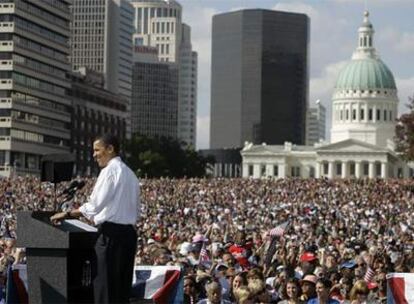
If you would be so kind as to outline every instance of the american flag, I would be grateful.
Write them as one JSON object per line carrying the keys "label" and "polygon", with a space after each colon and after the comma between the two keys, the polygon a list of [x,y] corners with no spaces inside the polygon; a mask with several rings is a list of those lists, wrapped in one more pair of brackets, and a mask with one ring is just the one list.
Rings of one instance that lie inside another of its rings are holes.
{"label": "american flag", "polygon": [[210,262],[210,258],[208,254],[208,252],[206,248],[206,242],[203,242],[202,247],[200,251],[199,260],[200,263],[206,263]]}
{"label": "american flag", "polygon": [[369,283],[370,281],[371,283],[375,275],[375,271],[370,267],[368,267],[366,272],[364,276],[364,278],[365,282]]}
{"label": "american flag", "polygon": [[276,227],[270,230],[269,235],[272,236],[283,236],[283,235],[285,232],[289,223],[289,221],[285,221]]}

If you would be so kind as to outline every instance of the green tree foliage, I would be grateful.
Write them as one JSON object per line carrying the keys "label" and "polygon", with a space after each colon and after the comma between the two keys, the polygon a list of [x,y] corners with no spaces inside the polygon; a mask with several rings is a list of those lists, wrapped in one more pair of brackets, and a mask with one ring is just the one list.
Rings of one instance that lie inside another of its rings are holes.
{"label": "green tree foliage", "polygon": [[183,148],[178,141],[165,137],[156,137],[152,138],[136,134],[132,138],[124,143],[124,151],[127,156],[126,159],[127,164],[135,171],[138,176],[151,178],[168,177],[180,178],[185,177],[204,177],[207,163],[212,161],[202,156],[194,150],[189,148]]}
{"label": "green tree foliage", "polygon": [[409,102],[407,105],[410,111],[404,114],[398,119],[398,123],[396,127],[396,134],[395,139],[396,147],[396,151],[401,153],[404,159],[408,161],[414,161],[414,96],[409,98]]}

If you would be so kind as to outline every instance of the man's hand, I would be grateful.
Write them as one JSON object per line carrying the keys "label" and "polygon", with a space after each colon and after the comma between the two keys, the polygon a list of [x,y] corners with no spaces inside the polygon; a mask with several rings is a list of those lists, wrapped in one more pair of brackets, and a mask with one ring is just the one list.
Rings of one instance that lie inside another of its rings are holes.
{"label": "man's hand", "polygon": [[51,220],[52,224],[56,225],[60,224],[61,220],[65,219],[66,217],[67,219],[67,212],[59,212],[61,213],[56,213],[56,214],[50,217],[50,222]]}

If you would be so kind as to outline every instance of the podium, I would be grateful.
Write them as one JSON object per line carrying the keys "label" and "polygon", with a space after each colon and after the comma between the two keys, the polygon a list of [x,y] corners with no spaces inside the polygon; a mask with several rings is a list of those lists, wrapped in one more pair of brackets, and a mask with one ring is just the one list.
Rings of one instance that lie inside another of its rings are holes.
{"label": "podium", "polygon": [[17,212],[17,247],[26,247],[29,303],[93,303],[93,281],[96,271],[96,258],[94,246],[97,235],[95,228],[76,220],[64,220],[61,225],[56,226],[52,224],[49,219],[55,212]]}

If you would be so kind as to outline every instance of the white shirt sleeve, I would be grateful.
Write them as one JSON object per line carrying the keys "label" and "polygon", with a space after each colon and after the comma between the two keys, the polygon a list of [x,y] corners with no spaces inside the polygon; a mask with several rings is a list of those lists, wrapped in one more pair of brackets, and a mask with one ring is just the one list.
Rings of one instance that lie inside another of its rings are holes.
{"label": "white shirt sleeve", "polygon": [[108,203],[110,203],[113,199],[115,191],[115,177],[110,172],[106,171],[102,171],[98,178],[96,184],[90,197],[87,203],[86,203],[79,208],[79,211],[88,219],[93,221],[95,215],[99,213],[103,210],[108,207]]}
{"label": "white shirt sleeve", "polygon": [[139,198],[139,182],[134,173],[123,163],[119,157],[114,157],[100,173],[88,202],[81,206],[79,210],[84,216],[98,225],[104,222],[111,222],[119,224],[130,224],[135,225],[139,214],[140,199]]}

